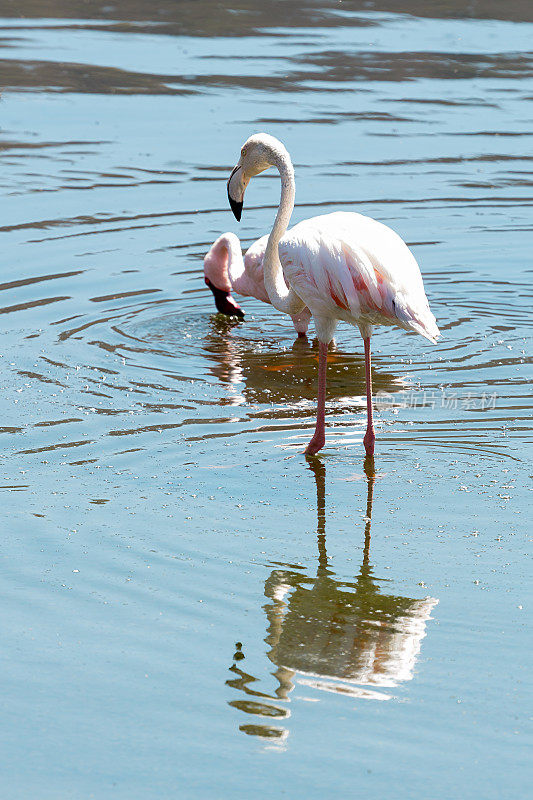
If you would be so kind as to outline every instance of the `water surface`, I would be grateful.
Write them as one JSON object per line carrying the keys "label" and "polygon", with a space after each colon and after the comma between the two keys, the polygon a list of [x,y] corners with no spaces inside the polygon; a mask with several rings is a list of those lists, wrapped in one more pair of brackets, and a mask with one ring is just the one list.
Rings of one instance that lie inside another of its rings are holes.
{"label": "water surface", "polygon": [[[4,3],[0,48],[3,93],[0,139],[2,209],[0,486],[5,519],[2,550],[2,797],[260,797],[521,798],[528,795],[527,615],[531,600],[529,585],[531,422],[531,183],[532,13],[528,2],[427,3],[235,3],[52,3],[44,19],[42,3]],[[363,460],[365,413],[363,347],[357,330],[341,326],[329,367],[327,445],[319,459],[306,460],[301,453],[314,428],[317,341],[296,342],[288,320],[252,299],[243,301],[247,317],[242,325],[217,316],[202,279],[202,256],[219,233],[233,229],[247,246],[270,228],[279,197],[279,179],[269,172],[250,186],[240,227],[226,206],[225,181],[246,136],[262,129],[283,139],[296,162],[297,200],[293,221],[339,209],[368,213],[400,232],[422,266],[427,293],[443,334],[439,346],[397,330],[378,331],[373,340],[378,442],[375,474]]]}

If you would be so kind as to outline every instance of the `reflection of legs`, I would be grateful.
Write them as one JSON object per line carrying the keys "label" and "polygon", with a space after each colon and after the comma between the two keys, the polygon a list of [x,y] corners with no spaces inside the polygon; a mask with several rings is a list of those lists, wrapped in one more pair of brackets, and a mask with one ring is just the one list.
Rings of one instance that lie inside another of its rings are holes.
{"label": "reflection of legs", "polygon": [[319,568],[323,573],[328,567],[328,560],[326,546],[325,524],[326,520],[325,509],[325,485],[326,469],[324,465],[318,458],[312,457],[307,457],[306,460],[309,468],[314,474],[316,485],[317,509],[317,537]]}
{"label": "reflection of legs", "polygon": [[324,446],[325,440],[325,409],[326,387],[327,354],[328,350],[328,345],[319,341],[318,391],[317,406],[317,418],[315,432],[305,452],[310,455],[314,455]]}
{"label": "reflection of legs", "polygon": [[363,567],[368,567],[369,563],[370,537],[373,499],[373,491],[375,479],[374,458],[372,456],[366,455],[364,462],[364,469],[367,479],[367,496],[365,534]]}
{"label": "reflection of legs", "polygon": [[373,421],[372,398],[372,385],[371,368],[370,345],[370,337],[364,338],[365,362],[366,394],[367,404],[367,428],[363,442],[367,456],[374,456],[374,451],[375,435]]}

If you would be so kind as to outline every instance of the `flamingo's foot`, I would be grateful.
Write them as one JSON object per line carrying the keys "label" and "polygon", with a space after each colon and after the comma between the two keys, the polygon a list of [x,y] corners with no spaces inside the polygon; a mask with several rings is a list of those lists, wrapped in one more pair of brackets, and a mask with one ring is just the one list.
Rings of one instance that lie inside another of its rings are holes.
{"label": "flamingo's foot", "polygon": [[323,447],[325,443],[325,438],[322,434],[318,436],[315,434],[309,443],[305,451],[305,455],[316,455]]}
{"label": "flamingo's foot", "polygon": [[367,429],[363,442],[367,456],[372,457],[374,456],[375,434],[374,429]]}

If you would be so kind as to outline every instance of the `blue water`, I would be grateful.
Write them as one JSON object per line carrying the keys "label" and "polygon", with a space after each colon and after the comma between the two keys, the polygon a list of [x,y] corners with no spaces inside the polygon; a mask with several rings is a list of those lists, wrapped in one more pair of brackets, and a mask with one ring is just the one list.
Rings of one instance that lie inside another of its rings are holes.
{"label": "blue water", "polygon": [[[531,426],[531,118],[533,21],[528,3],[440,3],[438,12],[413,2],[254,4],[115,3],[21,3],[5,7],[0,37],[1,107],[0,489],[5,513],[1,568],[2,798],[79,798],[360,797],[440,800],[529,796],[531,742],[529,672]],[[273,172],[250,184],[240,227],[227,207],[225,182],[247,135],[263,129],[284,140],[296,165],[297,197],[293,221],[337,209],[365,212],[396,229],[410,245],[422,268],[427,293],[444,337],[438,345],[390,328],[373,337],[377,435],[375,475],[362,460],[365,410],[362,344],[357,330],[341,326],[329,366],[327,443],[319,460],[301,455],[314,427],[317,343],[296,341],[287,319],[253,299],[242,300],[247,319],[240,325],[217,316],[202,276],[202,256],[219,233],[233,229],[246,246],[270,229],[279,198],[279,180]]]}

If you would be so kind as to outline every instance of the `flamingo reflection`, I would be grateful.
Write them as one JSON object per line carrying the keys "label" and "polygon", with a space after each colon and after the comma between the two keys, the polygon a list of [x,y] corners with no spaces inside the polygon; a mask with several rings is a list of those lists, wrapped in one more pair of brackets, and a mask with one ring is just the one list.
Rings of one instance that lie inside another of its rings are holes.
{"label": "flamingo reflection", "polygon": [[273,694],[260,691],[253,686],[259,679],[243,670],[244,650],[239,642],[230,669],[233,674],[226,684],[243,693],[244,698],[232,700],[229,704],[251,716],[250,722],[239,726],[244,733],[284,741],[289,729],[278,724],[290,716],[288,704],[290,694],[296,685],[311,687],[316,690],[340,693],[358,699],[388,700],[393,696],[388,690],[413,678],[414,669],[431,611],[438,601],[433,598],[413,599],[385,593],[382,589],[383,580],[375,579],[370,561],[370,533],[375,475],[371,460],[366,460],[367,503],[362,564],[354,581],[344,581],[336,577],[326,550],[325,465],[315,458],[308,458],[308,465],[316,480],[318,562],[315,576],[306,575],[304,571],[289,565],[275,569],[266,580],[264,592],[269,601],[264,607],[268,621],[266,641],[270,648],[267,655],[276,668],[273,674],[278,684]]}
{"label": "flamingo reflection", "polygon": [[[270,413],[281,416],[286,415],[287,407],[303,401],[314,401],[316,390],[316,366],[318,355],[318,342],[311,342],[304,336],[291,341],[288,335],[285,346],[273,345],[271,338],[280,332],[255,329],[249,324],[244,328],[234,319],[215,314],[209,321],[209,330],[203,341],[203,351],[211,362],[210,371],[227,390],[227,396],[220,403],[224,405],[263,404],[285,406],[281,409],[271,409]],[[340,348],[332,349],[329,358],[328,396],[337,409],[362,410],[364,406],[365,381],[364,362],[361,357],[345,352]],[[381,395],[389,396],[406,388],[405,382],[393,374],[380,368],[378,355],[373,368],[373,380],[378,402]]]}

